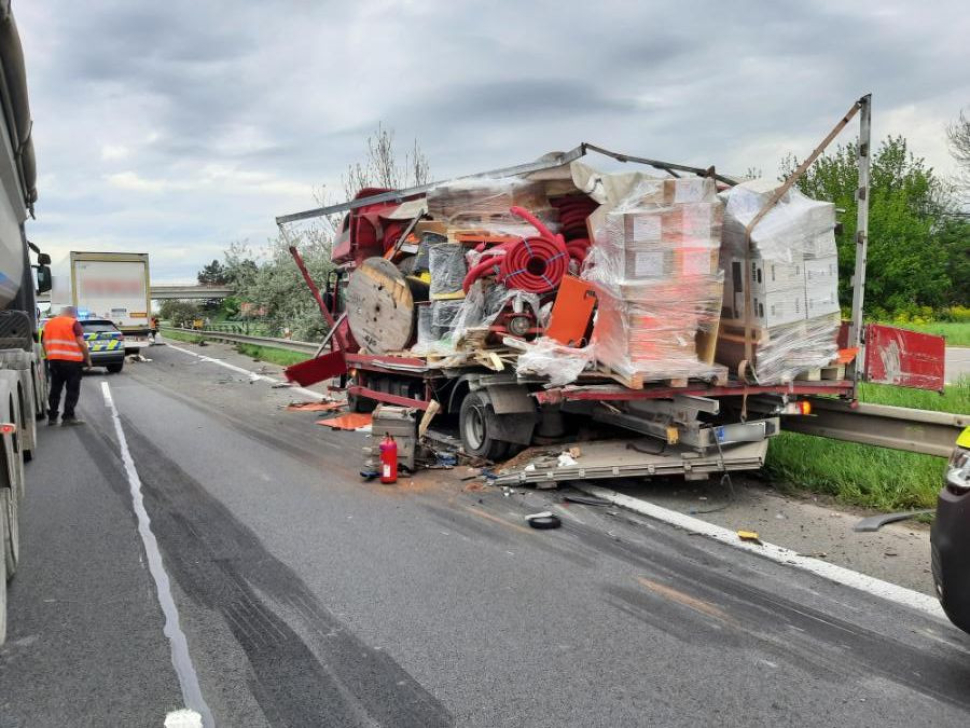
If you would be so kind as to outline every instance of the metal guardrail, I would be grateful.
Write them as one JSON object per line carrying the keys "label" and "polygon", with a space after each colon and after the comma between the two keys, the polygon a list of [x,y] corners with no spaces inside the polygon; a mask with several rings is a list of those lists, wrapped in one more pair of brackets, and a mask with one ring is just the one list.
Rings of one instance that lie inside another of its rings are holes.
{"label": "metal guardrail", "polygon": [[874,404],[860,403],[855,407],[843,400],[812,399],[813,416],[783,417],[783,430],[892,449],[944,457],[951,456],[957,438],[964,428],[970,426],[970,415],[964,415]]}
{"label": "metal guardrail", "polygon": [[244,334],[206,329],[200,330],[167,326],[160,326],[162,333],[166,330],[195,335],[208,339],[265,346],[293,351],[310,355],[314,355],[319,347],[317,343],[297,341],[280,338],[256,336]]}

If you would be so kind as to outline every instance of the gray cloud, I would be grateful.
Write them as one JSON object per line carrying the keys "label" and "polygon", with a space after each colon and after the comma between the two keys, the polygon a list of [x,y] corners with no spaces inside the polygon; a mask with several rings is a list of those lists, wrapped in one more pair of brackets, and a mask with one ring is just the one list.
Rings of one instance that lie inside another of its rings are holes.
{"label": "gray cloud", "polygon": [[339,188],[340,174],[361,155],[367,136],[380,121],[394,129],[402,147],[418,138],[439,178],[522,161],[587,140],[623,151],[736,171],[757,165],[772,175],[785,152],[805,154],[860,93],[874,92],[876,134],[905,133],[915,151],[940,168],[949,169],[942,126],[970,101],[969,52],[970,16],[957,1],[922,5],[888,1],[876,5],[829,0],[794,3],[735,2],[663,3],[537,1],[532,3],[363,0],[353,3],[235,0],[110,0],[13,2],[26,47],[40,176],[40,205],[30,235],[57,250],[91,246],[146,250],[155,254],[158,279],[188,278],[226,242],[247,236],[258,244],[275,233],[274,215],[314,206],[311,188],[324,184]]}

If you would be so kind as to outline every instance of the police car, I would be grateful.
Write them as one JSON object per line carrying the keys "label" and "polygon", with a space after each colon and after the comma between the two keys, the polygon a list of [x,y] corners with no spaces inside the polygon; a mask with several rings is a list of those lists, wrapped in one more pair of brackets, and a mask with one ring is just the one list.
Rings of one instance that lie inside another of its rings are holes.
{"label": "police car", "polygon": [[965,631],[970,632],[970,569],[967,564],[970,551],[970,426],[957,440],[956,447],[944,473],[944,485],[939,496],[937,510],[931,533],[932,559],[932,571],[937,592],[944,610],[953,623]]}
{"label": "police car", "polygon": [[89,318],[79,318],[90,353],[92,366],[105,367],[109,373],[118,373],[122,371],[125,360],[125,338],[123,334],[114,323],[107,319]]}

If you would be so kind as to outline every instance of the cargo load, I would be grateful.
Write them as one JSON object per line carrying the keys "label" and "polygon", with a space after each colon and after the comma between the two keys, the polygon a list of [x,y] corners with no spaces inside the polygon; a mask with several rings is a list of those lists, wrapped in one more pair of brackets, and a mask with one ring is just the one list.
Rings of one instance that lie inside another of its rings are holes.
{"label": "cargo load", "polygon": [[713,174],[659,177],[640,172],[606,173],[577,160],[533,172],[469,178],[437,184],[396,204],[368,192],[376,202],[353,209],[343,227],[350,232],[350,245],[335,248],[334,259],[346,272],[347,336],[360,353],[400,360],[418,358],[429,368],[480,366],[557,386],[600,378],[638,389],[649,383],[726,382],[730,376],[783,383],[835,359],[839,316],[834,207],[791,190],[759,223],[748,245],[746,228],[778,184],[762,180],[732,186]]}
{"label": "cargo load", "polygon": [[810,199],[793,187],[755,225],[748,240],[747,227],[768,201],[777,184],[765,179],[740,184],[720,194],[726,205],[721,250],[722,267],[725,277],[721,326],[716,359],[735,370],[744,362],[760,383],[790,382],[803,372],[828,365],[838,354],[837,338],[842,321],[838,296],[838,261],[835,237],[835,205]]}

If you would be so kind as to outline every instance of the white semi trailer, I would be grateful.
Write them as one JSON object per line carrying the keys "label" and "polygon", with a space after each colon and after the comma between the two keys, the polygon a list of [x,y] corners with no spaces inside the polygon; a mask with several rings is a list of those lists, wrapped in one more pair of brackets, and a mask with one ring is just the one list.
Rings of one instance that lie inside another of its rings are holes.
{"label": "white semi trailer", "polygon": [[150,279],[149,255],[145,253],[71,251],[64,260],[53,266],[52,315],[64,306],[74,306],[81,316],[111,320],[125,335],[125,352],[135,351],[150,344],[151,324]]}
{"label": "white semi trailer", "polygon": [[36,455],[36,421],[44,417],[46,385],[39,348],[36,338],[37,318],[34,277],[31,270],[30,249],[37,253],[36,275],[38,292],[47,292],[51,284],[50,260],[26,239],[25,223],[32,215],[36,198],[36,171],[23,51],[9,2],[0,2],[0,159],[0,645],[6,638],[7,584],[16,572],[19,558],[19,507],[26,491],[24,463]]}

